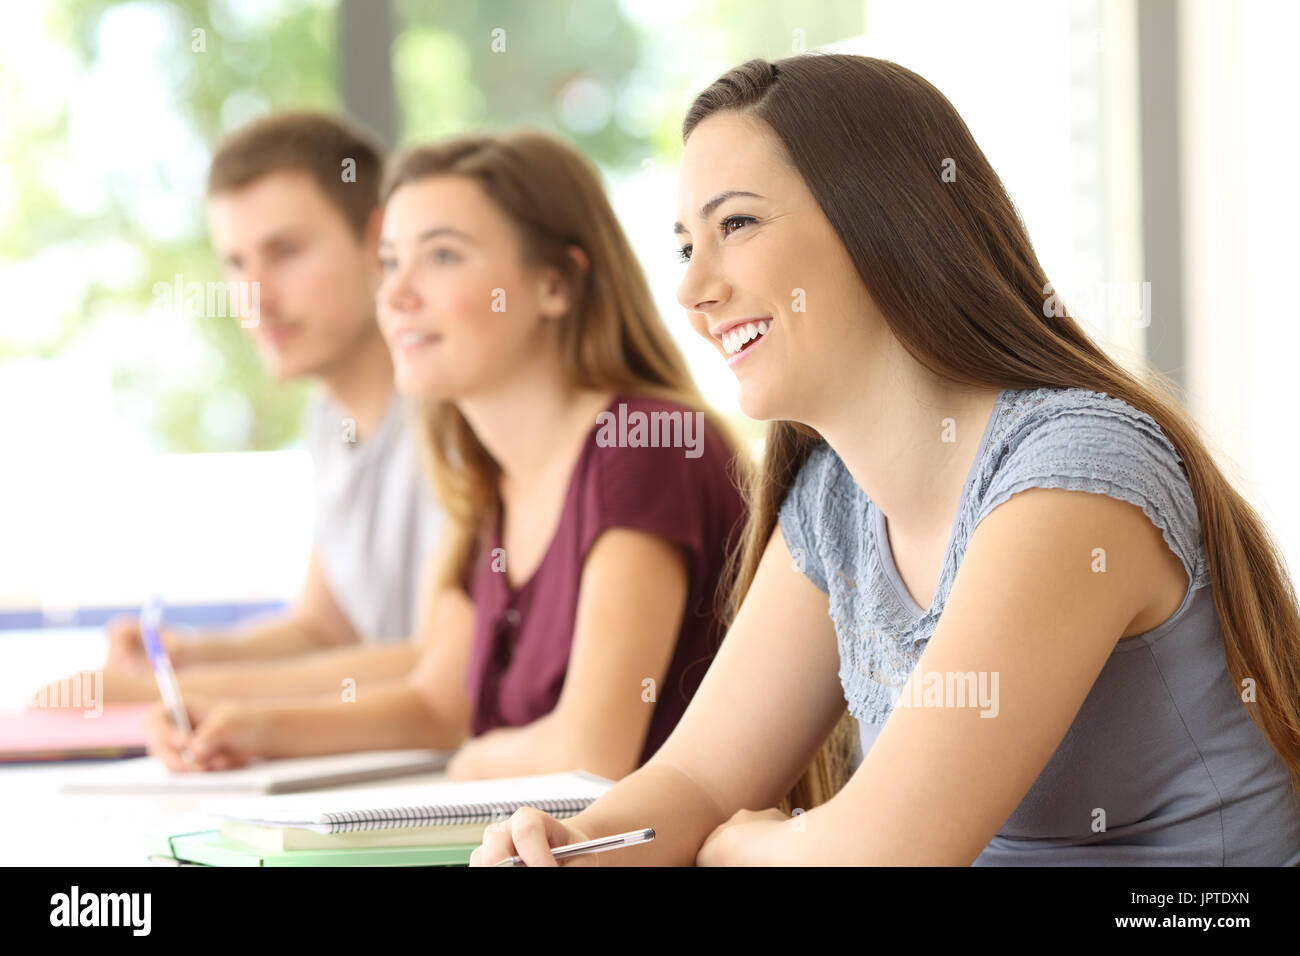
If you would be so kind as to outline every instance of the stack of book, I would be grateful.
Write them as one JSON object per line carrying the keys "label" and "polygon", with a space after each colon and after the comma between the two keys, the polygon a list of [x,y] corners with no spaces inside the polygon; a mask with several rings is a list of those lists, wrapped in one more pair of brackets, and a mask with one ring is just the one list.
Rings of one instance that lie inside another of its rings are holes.
{"label": "stack of book", "polygon": [[212,801],[201,808],[217,823],[216,829],[168,837],[150,856],[154,863],[226,866],[411,866],[466,865],[490,823],[505,820],[520,807],[531,806],[561,818],[583,811],[614,783],[584,771],[475,781],[447,781],[396,788],[347,790],[305,795],[284,795]]}

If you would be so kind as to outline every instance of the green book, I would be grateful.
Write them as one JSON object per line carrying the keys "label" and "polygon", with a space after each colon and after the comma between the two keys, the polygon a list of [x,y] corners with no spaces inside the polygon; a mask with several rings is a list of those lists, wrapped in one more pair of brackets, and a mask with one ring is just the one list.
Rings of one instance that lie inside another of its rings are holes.
{"label": "green book", "polygon": [[325,850],[297,850],[271,851],[258,849],[232,841],[222,836],[218,829],[170,836],[159,842],[150,855],[151,862],[163,865],[199,865],[229,867],[252,866],[468,866],[471,854],[479,843],[435,846],[353,848]]}

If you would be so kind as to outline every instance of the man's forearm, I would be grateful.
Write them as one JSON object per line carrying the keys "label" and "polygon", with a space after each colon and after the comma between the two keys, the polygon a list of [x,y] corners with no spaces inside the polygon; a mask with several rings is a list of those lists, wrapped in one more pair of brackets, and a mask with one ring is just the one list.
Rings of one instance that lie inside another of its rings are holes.
{"label": "man's forearm", "polygon": [[404,677],[412,670],[421,652],[413,641],[396,644],[355,646],[300,655],[293,659],[243,663],[198,665],[179,672],[177,676],[182,692],[202,695],[252,698],[337,693],[342,701],[347,691],[357,694],[363,686]]}
{"label": "man's forearm", "polygon": [[259,623],[252,623],[226,636],[215,636],[208,632],[182,640],[173,654],[180,669],[209,664],[220,664],[244,661],[269,661],[329,649],[331,645],[324,633],[297,618],[283,617]]}
{"label": "man's forearm", "polygon": [[693,865],[700,847],[711,832],[728,819],[707,792],[683,771],[664,761],[652,761],[620,781],[591,807],[567,821],[592,838],[611,835],[645,827],[655,828],[655,839],[647,844],[601,854],[600,866]]}

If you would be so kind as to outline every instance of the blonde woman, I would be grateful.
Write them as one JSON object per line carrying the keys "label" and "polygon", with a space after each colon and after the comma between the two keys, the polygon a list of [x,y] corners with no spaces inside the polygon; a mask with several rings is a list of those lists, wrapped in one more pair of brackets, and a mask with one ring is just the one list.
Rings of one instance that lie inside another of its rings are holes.
{"label": "blonde woman", "polygon": [[[744,412],[773,423],[754,490],[730,629],[716,660],[678,727],[656,756],[579,815],[562,822],[528,807],[486,835],[476,865],[517,853],[530,865],[554,865],[552,846],[651,825],[659,834],[651,844],[581,859],[584,864],[1292,865],[1300,862],[1300,820],[1295,789],[1300,761],[1300,618],[1284,564],[1259,517],[1228,484],[1177,405],[1118,366],[1048,299],[1049,283],[1003,186],[950,103],[924,79],[894,64],[864,57],[827,54],[743,63],[699,95],[685,120],[677,231],[686,267],[678,299],[736,373]],[[848,777],[845,732],[858,733],[866,756]]]}
{"label": "blonde woman", "polygon": [[[423,657],[408,680],[359,685],[351,702],[330,698],[200,705],[191,749],[203,768],[237,766],[252,756],[288,756],[368,748],[459,748],[448,770],[453,777],[488,777],[583,769],[617,780],[649,758],[668,736],[702,678],[720,639],[719,598],[726,596],[727,553],[744,524],[735,446],[720,423],[712,420],[653,304],[646,283],[593,170],[575,151],[544,134],[524,131],[506,135],[464,137],[411,150],[392,165],[384,189],[385,212],[379,248],[383,278],[378,297],[380,323],[393,354],[397,387],[423,404],[421,428],[437,493],[446,515],[445,552],[430,601]],[[154,750],[179,770],[181,734],[159,722]]]}

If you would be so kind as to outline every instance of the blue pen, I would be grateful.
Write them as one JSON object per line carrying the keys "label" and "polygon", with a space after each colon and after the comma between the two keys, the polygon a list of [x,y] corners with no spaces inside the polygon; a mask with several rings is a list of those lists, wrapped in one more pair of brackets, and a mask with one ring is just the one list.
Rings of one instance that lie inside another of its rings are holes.
{"label": "blue pen", "polygon": [[[161,598],[154,594],[142,610],[141,625],[143,642],[164,703],[170,711],[174,723],[189,737],[193,731],[184,706],[171,662],[162,645],[159,634],[163,608]],[[187,744],[181,752],[188,765],[195,766],[193,754]]]}

